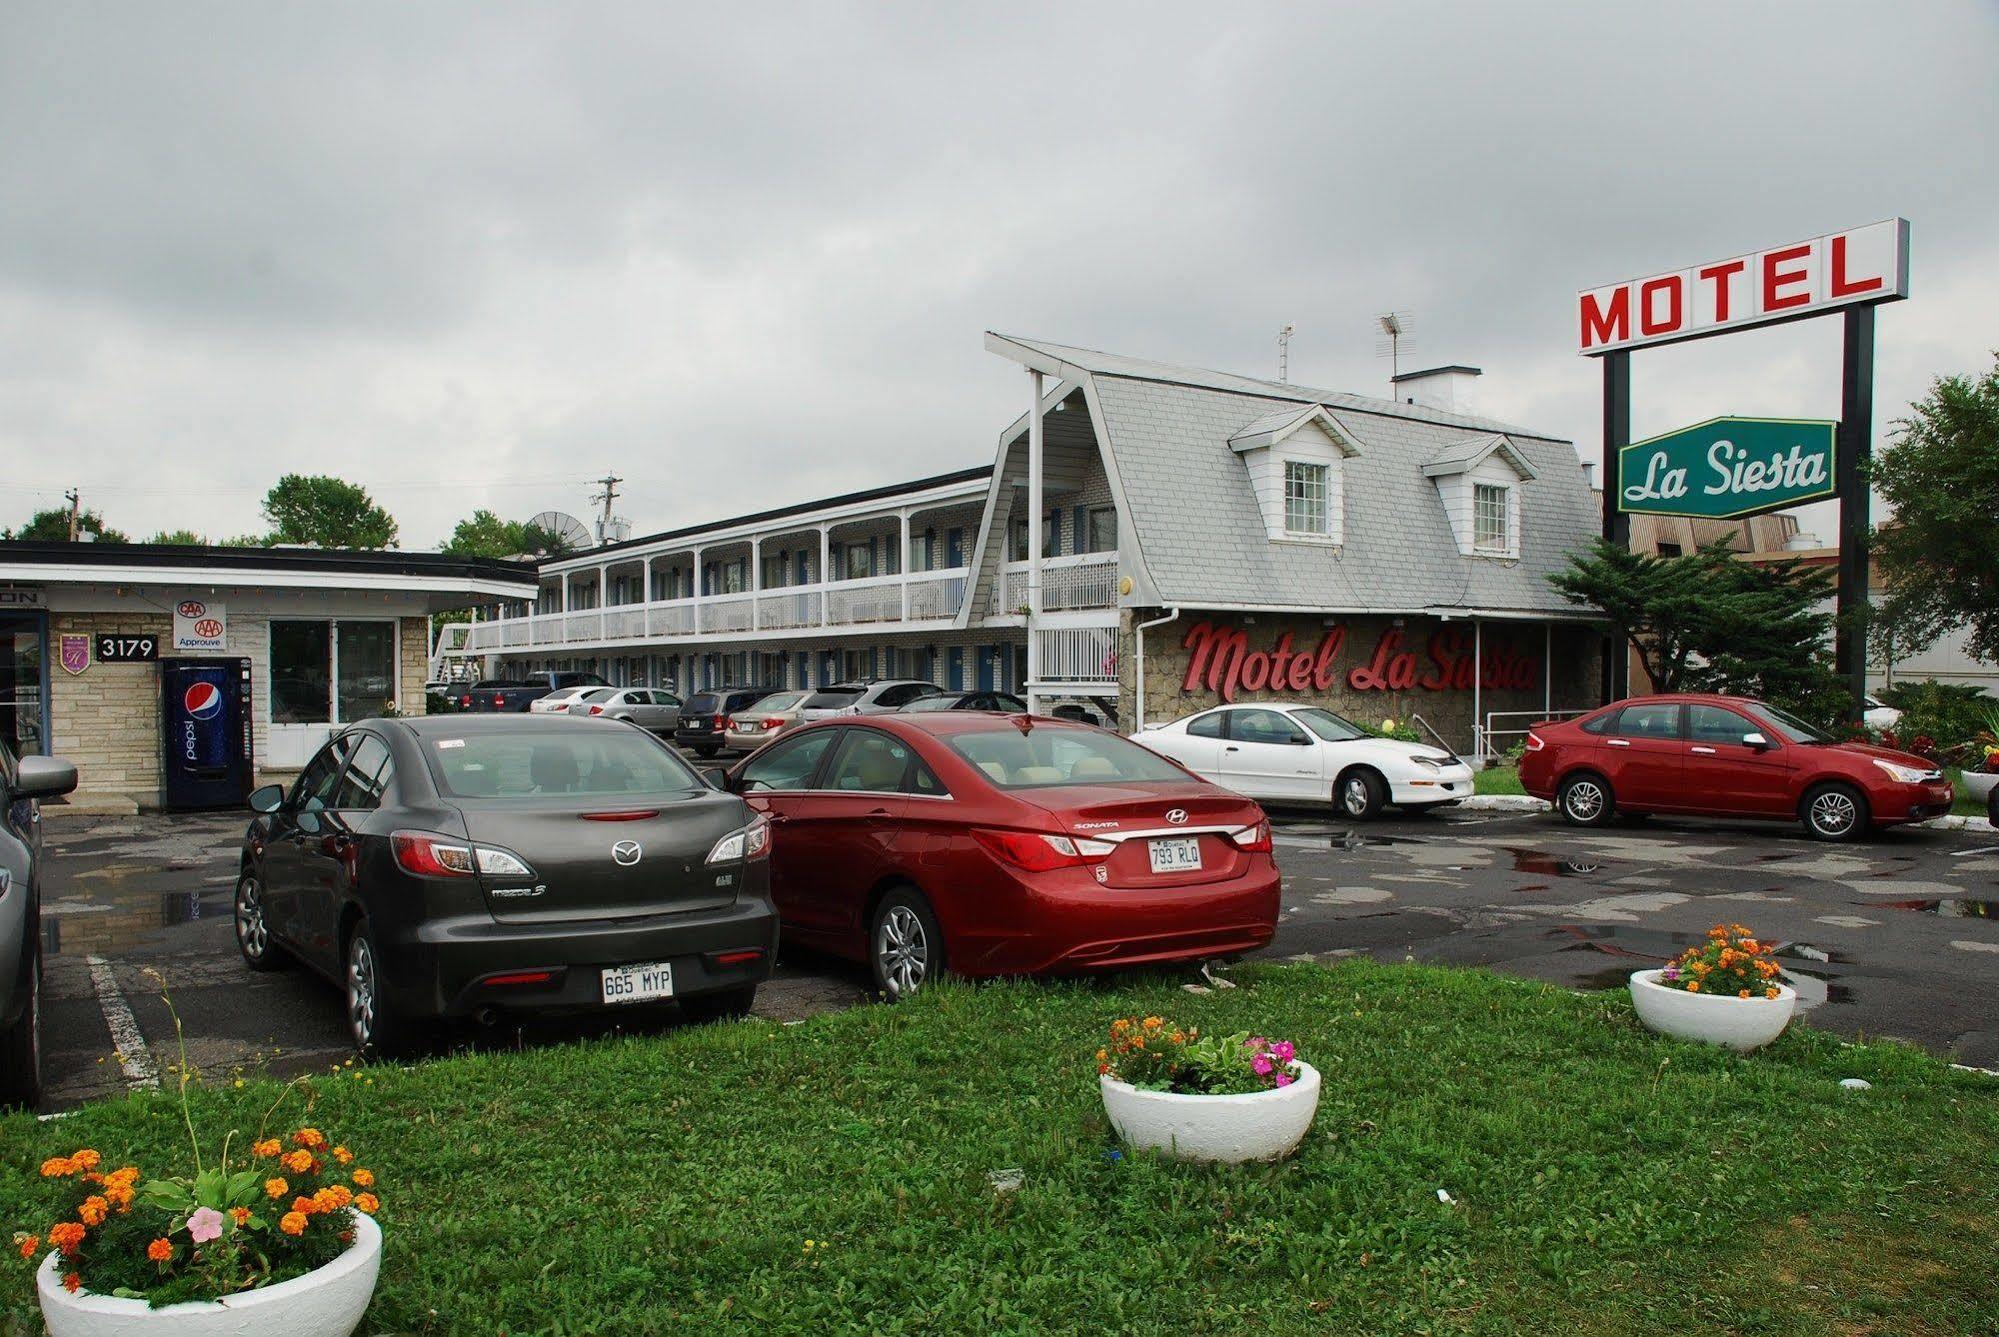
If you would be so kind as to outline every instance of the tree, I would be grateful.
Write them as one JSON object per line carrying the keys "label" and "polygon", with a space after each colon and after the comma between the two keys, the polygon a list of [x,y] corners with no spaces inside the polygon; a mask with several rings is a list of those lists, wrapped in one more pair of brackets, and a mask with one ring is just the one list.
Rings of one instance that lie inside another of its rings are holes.
{"label": "tree", "polygon": [[1755,696],[1812,719],[1830,723],[1841,716],[1845,704],[1827,645],[1833,618],[1823,608],[1833,589],[1829,572],[1791,559],[1756,564],[1735,559],[1726,536],[1687,555],[1665,558],[1634,552],[1601,540],[1549,580],[1568,601],[1602,609],[1623,641],[1634,649],[1658,692],[1713,691]]}
{"label": "tree", "polygon": [[395,520],[359,486],[333,477],[285,474],[267,494],[261,510],[272,526],[272,543],[308,544],[337,549],[380,549],[394,546],[398,532]]}
{"label": "tree", "polygon": [[[20,540],[67,542],[69,537],[70,513],[67,507],[57,507],[36,512],[26,524],[3,536]],[[79,535],[87,534],[102,542],[128,542],[128,536],[120,531],[107,527],[97,512],[85,509],[80,512],[77,523]]]}
{"label": "tree", "polygon": [[440,552],[463,556],[501,559],[525,556],[544,557],[565,555],[571,547],[559,534],[528,522],[503,520],[491,511],[482,508],[457,524],[450,538],[440,545]]}
{"label": "tree", "polygon": [[1871,544],[1887,589],[1876,622],[1905,653],[1924,648],[1944,633],[1964,626],[1970,653],[1981,660],[1999,660],[1999,356],[1982,379],[1948,375],[1934,381],[1927,397],[1911,404],[1909,417],[1897,420],[1897,441],[1871,462],[1870,482],[1892,509],[1892,519],[1875,529]]}
{"label": "tree", "polygon": [[146,541],[153,544],[191,546],[207,545],[206,539],[190,530],[184,528],[158,532]]}

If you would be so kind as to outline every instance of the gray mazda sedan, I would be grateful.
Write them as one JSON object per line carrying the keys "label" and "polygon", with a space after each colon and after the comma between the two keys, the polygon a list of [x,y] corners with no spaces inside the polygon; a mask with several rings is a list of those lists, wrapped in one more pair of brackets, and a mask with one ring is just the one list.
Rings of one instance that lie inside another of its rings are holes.
{"label": "gray mazda sedan", "polygon": [[693,1020],[747,1013],[776,953],[777,921],[769,896],[769,827],[741,798],[712,788],[670,748],[642,731],[564,715],[463,715],[366,721],[342,732],[315,756],[288,791],[272,784],[254,792],[235,899],[235,924],[241,956],[252,970],[272,970],[296,959],[342,987],[351,1037],[364,1057],[406,1051],[437,1021],[601,1009],[672,1000]]}

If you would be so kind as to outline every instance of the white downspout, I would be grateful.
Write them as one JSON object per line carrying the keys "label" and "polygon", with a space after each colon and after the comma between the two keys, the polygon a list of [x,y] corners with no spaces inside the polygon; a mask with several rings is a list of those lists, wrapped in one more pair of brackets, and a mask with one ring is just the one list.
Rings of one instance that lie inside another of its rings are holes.
{"label": "white downspout", "polygon": [[1482,707],[1482,623],[1475,616],[1472,620],[1474,631],[1474,705],[1473,736],[1475,760],[1475,769],[1483,769],[1486,761],[1486,743]]}
{"label": "white downspout", "polygon": [[1180,608],[1174,607],[1161,617],[1135,625],[1135,697],[1134,704],[1135,726],[1134,732],[1142,732],[1145,728],[1144,632],[1149,628],[1165,625],[1178,619],[1181,615]]}
{"label": "white downspout", "polygon": [[1023,685],[1030,715],[1036,713],[1039,705],[1036,686],[1042,675],[1038,629],[1041,602],[1043,505],[1044,426],[1042,416],[1043,372],[1030,368],[1032,404],[1028,427],[1028,498],[1029,520],[1027,531],[1029,554],[1027,616],[1027,683]]}

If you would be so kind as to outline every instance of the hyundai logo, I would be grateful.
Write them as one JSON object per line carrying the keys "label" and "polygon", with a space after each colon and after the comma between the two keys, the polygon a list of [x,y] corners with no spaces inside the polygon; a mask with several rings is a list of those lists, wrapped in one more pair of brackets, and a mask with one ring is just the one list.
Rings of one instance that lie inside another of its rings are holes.
{"label": "hyundai logo", "polygon": [[1165,820],[1170,824],[1176,825],[1183,824],[1188,820],[1188,813],[1183,809],[1175,808],[1165,813]]}
{"label": "hyundai logo", "polygon": [[633,866],[641,860],[642,848],[638,842],[627,840],[613,844],[611,851],[614,861],[621,866]]}

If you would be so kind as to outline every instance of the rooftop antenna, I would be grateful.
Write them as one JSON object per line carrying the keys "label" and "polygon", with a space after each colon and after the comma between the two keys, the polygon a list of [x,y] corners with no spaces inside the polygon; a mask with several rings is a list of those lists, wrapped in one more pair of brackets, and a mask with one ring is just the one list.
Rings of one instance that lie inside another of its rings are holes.
{"label": "rooftop antenna", "polygon": [[1395,380],[1399,375],[1399,348],[1402,341],[1413,339],[1413,318],[1409,311],[1392,311],[1380,315],[1377,319],[1381,336],[1377,341],[1377,356],[1388,356],[1391,360],[1391,372],[1390,399],[1396,398]]}
{"label": "rooftop antenna", "polygon": [[1278,361],[1278,383],[1288,383],[1288,344],[1296,326],[1288,323],[1277,332]]}

